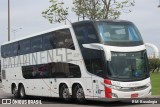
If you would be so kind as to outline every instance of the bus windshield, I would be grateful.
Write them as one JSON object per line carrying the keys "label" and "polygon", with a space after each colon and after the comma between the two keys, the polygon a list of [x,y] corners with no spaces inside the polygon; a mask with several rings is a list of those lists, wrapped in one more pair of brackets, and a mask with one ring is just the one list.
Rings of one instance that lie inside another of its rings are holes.
{"label": "bus windshield", "polygon": [[98,26],[97,24],[98,28],[99,34],[101,37],[102,41],[106,44],[113,45],[111,44],[116,43],[117,46],[117,43],[122,43],[122,44],[126,42],[129,43],[136,43],[141,41],[142,43],[142,39],[140,34],[138,30],[134,24],[130,22],[110,22],[101,21],[97,22]]}
{"label": "bus windshield", "polygon": [[142,52],[132,52],[126,53],[116,52],[112,52],[111,62],[110,60],[108,63],[109,70],[108,75],[109,77],[124,81],[127,80],[125,81],[132,80],[130,81],[140,80],[148,77],[149,75],[148,65],[146,52],[144,51],[140,51]]}

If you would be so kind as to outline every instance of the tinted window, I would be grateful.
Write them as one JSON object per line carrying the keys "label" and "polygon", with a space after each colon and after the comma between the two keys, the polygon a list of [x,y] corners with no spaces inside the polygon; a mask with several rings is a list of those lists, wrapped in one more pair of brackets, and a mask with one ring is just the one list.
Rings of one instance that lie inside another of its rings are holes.
{"label": "tinted window", "polygon": [[71,35],[70,30],[68,29],[64,29],[60,30],[54,31],[53,32],[43,35],[43,49],[46,50],[58,48],[64,48],[73,49],[73,50],[75,49]]}
{"label": "tinted window", "polygon": [[140,34],[137,30],[135,26],[133,24],[125,23],[111,23],[113,24],[109,23],[102,22],[98,24],[98,29],[103,40],[106,41],[117,41],[119,42],[124,41],[122,42],[131,41],[129,42],[134,41],[141,41],[142,39]]}
{"label": "tinted window", "polygon": [[35,65],[29,66],[24,66],[22,67],[23,77],[27,79],[45,78],[80,78],[81,76],[81,74],[79,66],[73,64],[65,63],[50,63],[46,64]]}
{"label": "tinted window", "polygon": [[96,34],[95,31],[94,27],[90,24],[86,24],[88,25],[84,25],[74,26],[75,33],[79,44],[80,46],[81,52],[84,59],[85,64],[88,71],[89,72],[96,75],[103,77],[103,75],[105,68],[104,53],[103,51],[97,50],[88,49],[83,47],[82,44],[95,43],[100,43]]}
{"label": "tinted window", "polygon": [[[66,48],[75,50],[75,49],[71,35],[70,30],[68,29],[61,29],[63,30],[59,30],[45,34],[41,36],[35,37],[29,39],[23,40],[19,42],[13,43],[3,46],[2,45],[2,49],[1,54],[3,58],[10,57],[14,56],[19,55],[27,54],[33,52],[38,52],[40,51],[53,49],[58,48]],[[42,40],[43,37],[43,42]]]}
{"label": "tinted window", "polygon": [[74,50],[75,49],[71,35],[70,30],[68,29],[63,29],[61,30],[55,31],[53,34],[52,38],[56,43],[56,45],[57,43],[56,48],[64,48],[73,49]]}
{"label": "tinted window", "polygon": [[89,26],[85,25],[84,26],[80,25],[82,26],[75,26],[74,28],[78,41],[81,47],[83,45],[81,44],[94,43],[98,43],[99,41],[97,36],[95,30],[92,25],[87,25]]}
{"label": "tinted window", "polygon": [[100,37],[101,37],[103,44],[115,46],[133,46],[142,45],[143,43],[141,35],[137,28],[134,24],[130,22],[126,22],[120,21],[121,22],[115,21],[97,21],[97,25],[96,23],[98,30],[97,28]]}
{"label": "tinted window", "polygon": [[101,77],[103,77],[103,76],[105,69],[104,53],[105,52],[98,50],[86,49],[84,53],[83,51],[83,56],[85,63],[86,67],[88,71],[89,72],[93,74],[97,75]]}
{"label": "tinted window", "polygon": [[38,65],[26,66],[22,67],[22,70],[24,78],[29,79],[44,78],[49,78],[50,76],[49,77],[49,72],[52,72],[48,70],[51,70],[51,66],[48,64],[40,64],[42,65]]}
{"label": "tinted window", "polygon": [[56,63],[55,65],[55,69],[52,70],[52,76],[58,78],[63,78],[72,77],[70,78],[74,77],[77,78],[81,77],[81,74],[79,66],[73,64],[65,63]]}
{"label": "tinted window", "polygon": [[8,57],[7,56],[7,46],[5,45],[6,46],[2,46],[1,49],[1,56],[4,58]]}
{"label": "tinted window", "polygon": [[55,49],[56,48],[56,44],[54,43],[56,43],[52,36],[55,34],[52,33],[47,34],[43,35],[43,49],[46,50]]}
{"label": "tinted window", "polygon": [[7,57],[11,57],[11,53],[12,53],[11,49],[11,45],[9,43],[7,46],[6,54],[7,52]]}
{"label": "tinted window", "polygon": [[20,41],[20,52],[18,53],[22,54],[26,54],[30,53],[31,48],[30,41],[29,39],[25,39],[27,40]]}
{"label": "tinted window", "polygon": [[35,52],[42,51],[42,37],[40,36],[38,37],[31,38],[31,42],[32,46],[31,48],[32,52]]}
{"label": "tinted window", "polygon": [[9,45],[2,46],[2,50],[1,54],[2,52],[2,57],[7,58],[8,57],[12,57],[12,50],[13,52],[12,45],[11,44],[7,44]]}
{"label": "tinted window", "polygon": [[9,44],[11,45],[11,56],[17,56],[18,55],[19,45],[17,41],[16,43]]}
{"label": "tinted window", "polygon": [[80,69],[78,65],[70,64],[69,63],[69,67],[70,75],[68,76],[73,77],[80,78],[81,76],[81,74]]}

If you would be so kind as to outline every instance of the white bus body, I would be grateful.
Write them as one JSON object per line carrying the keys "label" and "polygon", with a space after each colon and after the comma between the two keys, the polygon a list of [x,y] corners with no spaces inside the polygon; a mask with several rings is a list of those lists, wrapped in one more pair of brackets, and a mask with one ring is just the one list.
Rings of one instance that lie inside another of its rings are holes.
{"label": "white bus body", "polygon": [[2,73],[2,83],[4,91],[15,95],[15,97],[19,97],[23,98],[27,95],[39,96],[54,97],[60,97],[64,99],[64,100],[68,100],[72,97],[79,101],[83,101],[87,98],[101,98],[105,99],[116,98],[136,98],[147,97],[151,95],[151,86],[149,74],[146,50],[145,46],[139,33],[135,26],[131,22],[125,21],[116,21],[110,20],[108,21],[87,21],[79,22],[53,29],[43,32],[28,36],[28,37],[16,40],[11,41],[6,43],[1,46],[1,53],[2,57],[1,61]]}

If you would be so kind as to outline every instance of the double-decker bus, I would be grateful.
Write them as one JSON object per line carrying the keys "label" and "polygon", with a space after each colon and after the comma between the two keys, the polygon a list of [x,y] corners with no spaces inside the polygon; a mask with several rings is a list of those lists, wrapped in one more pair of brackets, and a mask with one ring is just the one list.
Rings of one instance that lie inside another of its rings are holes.
{"label": "double-decker bus", "polygon": [[105,99],[116,98],[138,98],[147,97],[151,95],[151,85],[149,72],[147,55],[145,46],[142,38],[137,28],[133,23],[129,21],[119,20],[107,20],[91,21],[85,21],[77,22],[57,28],[35,34],[19,39],[15,40],[5,43],[1,46],[1,52],[2,82],[4,92],[12,93],[16,97],[24,98],[28,95],[36,96],[59,97],[66,101],[70,100],[72,98],[80,102],[81,102],[88,98],[97,99],[97,100],[101,98]]}

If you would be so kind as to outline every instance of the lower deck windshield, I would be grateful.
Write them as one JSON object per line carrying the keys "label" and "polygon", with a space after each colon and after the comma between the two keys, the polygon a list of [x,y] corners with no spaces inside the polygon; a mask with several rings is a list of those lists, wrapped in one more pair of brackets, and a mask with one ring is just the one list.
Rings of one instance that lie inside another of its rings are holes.
{"label": "lower deck windshield", "polygon": [[145,51],[142,51],[140,52],[123,53],[113,52],[112,53],[111,61],[108,62],[109,71],[108,74],[109,77],[114,79],[117,80],[128,81],[141,80],[148,77],[149,75],[148,65],[147,60],[147,56]]}

